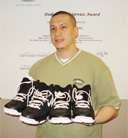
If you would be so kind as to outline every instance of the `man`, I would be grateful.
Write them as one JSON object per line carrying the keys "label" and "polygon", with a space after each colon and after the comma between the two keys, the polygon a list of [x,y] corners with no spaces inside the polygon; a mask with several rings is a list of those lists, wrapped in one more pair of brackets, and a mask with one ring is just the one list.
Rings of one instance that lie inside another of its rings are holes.
{"label": "man", "polygon": [[56,52],[43,59],[39,60],[38,62],[33,65],[28,74],[35,79],[44,82],[49,85],[54,84],[61,85],[59,86],[64,87],[70,84],[76,84],[80,89],[88,84],[91,88],[91,98],[93,107],[95,111],[95,123],[90,126],[86,123],[80,124],[82,123],[71,123],[67,125],[55,125],[48,122],[38,126],[35,137],[38,138],[83,138],[88,137],[93,138],[100,138],[102,135],[102,124],[107,122],[111,120],[117,116],[120,103],[113,81],[111,74],[107,66],[97,57],[93,55],[81,50],[77,48],[75,40],[78,34],[78,29],[76,25],[76,20],[72,15],[67,12],[60,11],[60,12],[55,13],[52,17],[50,21],[50,33],[52,42],[56,49]]}

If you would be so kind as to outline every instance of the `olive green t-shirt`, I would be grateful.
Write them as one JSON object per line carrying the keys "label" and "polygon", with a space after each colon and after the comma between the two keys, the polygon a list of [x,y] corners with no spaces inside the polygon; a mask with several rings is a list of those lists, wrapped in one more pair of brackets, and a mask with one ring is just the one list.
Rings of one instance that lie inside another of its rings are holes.
{"label": "olive green t-shirt", "polygon": [[[56,84],[61,86],[64,87],[68,85],[69,84],[76,84],[80,89],[84,86],[89,84],[91,87],[91,95],[92,103],[94,110],[98,110],[102,107],[106,105],[111,105],[115,107],[117,109],[119,109],[120,101],[113,81],[112,76],[108,67],[103,63],[101,59],[91,54],[81,50],[79,50],[76,55],[69,59],[65,62],[64,63],[58,58],[56,53],[54,53],[50,55],[45,58],[41,59],[34,64],[31,68],[29,72],[29,75],[34,78],[32,79],[39,80],[42,82],[44,82],[48,85],[52,84]],[[35,137],[38,138],[87,138],[85,137],[92,138],[100,138],[102,135],[102,126],[101,124],[90,126],[88,126],[81,124],[74,123],[65,125],[61,124],[57,125],[53,124],[50,124],[47,120],[47,122],[43,124],[38,126],[37,129]]]}

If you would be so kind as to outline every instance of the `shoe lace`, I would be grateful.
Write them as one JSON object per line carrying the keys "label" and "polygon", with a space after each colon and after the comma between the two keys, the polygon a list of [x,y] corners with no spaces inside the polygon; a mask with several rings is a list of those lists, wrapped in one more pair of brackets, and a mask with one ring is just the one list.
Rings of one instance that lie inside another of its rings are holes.
{"label": "shoe lace", "polygon": [[28,84],[32,83],[32,87],[29,89],[27,94],[23,93],[17,93],[15,97],[14,96],[13,100],[24,102],[24,100],[28,99],[27,100],[27,105],[29,101],[29,98],[33,93],[35,89],[33,85],[33,80],[25,82],[21,82],[17,89],[18,92],[20,88],[20,85],[24,84]]}
{"label": "shoe lace", "polygon": [[68,109],[69,102],[71,99],[70,94],[67,92],[62,92],[58,91],[60,92],[55,92],[55,98],[53,103],[54,105],[54,109],[59,108],[67,108]]}
{"label": "shoe lace", "polygon": [[[76,91],[78,90],[75,88],[74,87],[72,95],[73,99],[75,102],[76,107],[81,108],[90,108],[91,98],[90,94],[90,90],[89,89],[89,93],[83,90]],[[83,94],[85,93],[88,97],[88,99],[87,100],[83,99]]]}
{"label": "shoe lace", "polygon": [[41,91],[37,90],[34,92],[34,94],[31,101],[29,102],[28,106],[32,108],[40,109],[41,105],[44,105],[44,102],[48,101],[46,102],[48,102],[48,106],[50,106],[52,103],[52,97],[50,101],[48,99],[49,96],[52,96],[53,97],[51,92],[49,90],[45,90]]}

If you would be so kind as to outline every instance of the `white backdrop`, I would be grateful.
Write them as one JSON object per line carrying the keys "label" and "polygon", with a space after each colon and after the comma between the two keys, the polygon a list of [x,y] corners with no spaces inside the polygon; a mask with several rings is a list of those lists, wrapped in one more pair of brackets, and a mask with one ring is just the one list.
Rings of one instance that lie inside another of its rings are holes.
{"label": "white backdrop", "polygon": [[49,29],[49,21],[52,14],[60,10],[64,10],[70,12],[75,16],[77,20],[77,24],[79,28],[79,35],[77,39],[77,46],[82,49],[87,51],[101,58],[107,65],[110,69],[112,73],[117,90],[121,99],[128,99],[128,71],[127,73],[128,65],[128,53],[127,49],[128,39],[127,41],[128,33],[128,26],[127,22],[128,10],[128,0],[66,0],[62,1],[58,0],[0,0],[0,20],[0,57],[0,97],[5,98],[12,98],[16,93],[15,89],[20,82],[23,77],[27,74],[30,67],[39,59],[46,56],[55,51],[55,49],[50,40]]}

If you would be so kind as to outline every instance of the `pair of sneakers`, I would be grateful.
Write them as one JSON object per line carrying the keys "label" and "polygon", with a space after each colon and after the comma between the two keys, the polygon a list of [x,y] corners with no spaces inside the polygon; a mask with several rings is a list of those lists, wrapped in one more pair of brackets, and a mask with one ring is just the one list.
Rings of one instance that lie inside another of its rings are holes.
{"label": "pair of sneakers", "polygon": [[55,85],[54,92],[54,97],[53,104],[50,111],[49,116],[49,122],[53,123],[54,124],[60,124],[60,123],[64,124],[74,122],[78,123],[82,123],[91,124],[95,122],[94,110],[93,109],[91,99],[91,89],[90,85],[87,85],[82,88],[78,88],[74,83],[73,87],[70,85],[69,85],[64,88],[60,87],[59,85]]}
{"label": "pair of sneakers", "polygon": [[[80,89],[75,85],[73,85],[73,89],[71,85],[69,85],[63,88],[61,86],[57,85],[53,86],[54,85],[49,85],[49,86],[42,82],[32,80],[32,79],[27,78],[23,78],[23,79],[20,85],[17,95],[9,102],[4,106],[4,112],[11,115],[20,116],[20,121],[32,125],[43,124],[48,118],[50,123],[57,124],[61,123],[65,124],[73,122],[86,123],[93,123],[94,121],[94,114],[91,102],[91,96],[90,94],[91,90],[89,85],[87,85]],[[73,114],[70,114],[72,110]]]}
{"label": "pair of sneakers", "polygon": [[16,96],[4,106],[4,112],[7,114],[14,116],[18,116],[20,120],[21,121],[28,124],[35,125],[44,123],[47,119],[49,112],[51,108],[51,103],[53,96],[53,85],[51,85],[49,86],[42,82],[36,81],[29,77],[24,77],[20,85]]}

